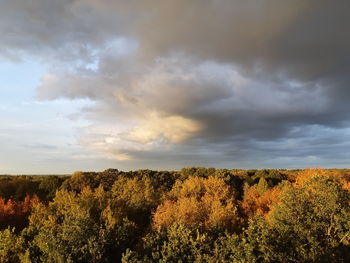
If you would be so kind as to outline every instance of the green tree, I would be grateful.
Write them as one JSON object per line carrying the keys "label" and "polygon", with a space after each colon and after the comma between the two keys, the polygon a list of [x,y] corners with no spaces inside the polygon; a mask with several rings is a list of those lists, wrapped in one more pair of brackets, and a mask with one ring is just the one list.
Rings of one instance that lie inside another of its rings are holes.
{"label": "green tree", "polygon": [[196,167],[185,167],[187,168],[182,168],[180,172],[181,177],[179,177],[183,180],[185,180],[190,177],[198,177],[207,178],[210,176],[214,176],[216,171],[215,168]]}
{"label": "green tree", "polygon": [[84,188],[88,187],[92,189],[96,189],[100,184],[99,180],[97,178],[97,173],[93,172],[87,172],[75,171],[69,178],[64,181],[61,188],[69,191],[73,191],[77,193],[81,192]]}
{"label": "green tree", "polygon": [[86,187],[80,194],[64,191],[64,190],[57,192],[55,199],[46,207],[42,205],[37,206],[30,218],[30,225],[26,232],[33,236],[31,251],[39,250],[41,262],[96,262],[94,263],[111,262],[116,260],[133,241],[136,236],[136,228],[134,223],[128,220],[124,212],[123,207],[119,206],[100,188],[93,192]]}
{"label": "green tree", "polygon": [[198,230],[190,229],[182,225],[173,224],[168,230],[157,230],[150,233],[143,239],[143,246],[140,254],[134,251],[128,250],[124,255],[122,261],[124,263],[142,262],[147,263],[157,262],[161,263],[184,262],[198,262],[196,263],[204,262],[207,254],[210,253],[210,245],[212,242],[210,238],[207,234],[201,234]]}
{"label": "green tree", "polygon": [[40,194],[40,198],[43,200],[52,200],[55,196],[56,192],[60,187],[62,184],[64,180],[64,179],[57,176],[45,176],[45,177],[41,179],[39,186]]}
{"label": "green tree", "polygon": [[0,231],[0,262],[3,263],[15,263],[20,262],[21,257],[23,257],[25,250],[24,241],[22,237],[21,236],[17,236],[14,231],[14,228],[7,228],[7,229]]}
{"label": "green tree", "polygon": [[257,185],[256,189],[260,195],[263,195],[269,188],[269,186],[265,178],[264,177],[260,177],[259,182]]}
{"label": "green tree", "polygon": [[262,259],[266,262],[349,262],[350,256],[350,205],[350,195],[347,191],[343,190],[339,183],[324,176],[315,176],[300,186],[291,186],[282,193],[279,203],[274,207],[269,216],[267,222],[262,219],[259,221],[251,221],[246,232],[255,259]]}

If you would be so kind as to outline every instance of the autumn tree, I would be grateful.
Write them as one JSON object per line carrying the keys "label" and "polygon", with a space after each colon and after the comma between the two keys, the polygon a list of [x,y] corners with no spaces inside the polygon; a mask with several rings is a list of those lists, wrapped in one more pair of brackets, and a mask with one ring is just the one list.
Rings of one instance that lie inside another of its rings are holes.
{"label": "autumn tree", "polygon": [[147,177],[140,177],[128,178],[121,175],[113,184],[111,192],[113,201],[117,203],[124,208],[129,218],[136,222],[143,227],[148,225],[150,221],[151,212],[156,208],[159,203],[160,197],[162,193],[161,189],[156,189],[152,180]]}
{"label": "autumn tree", "polygon": [[328,177],[326,170],[319,168],[309,168],[299,171],[296,177],[295,182],[296,185],[301,185],[307,182],[314,177],[316,177],[322,175]]}
{"label": "autumn tree", "polygon": [[190,177],[183,182],[179,181],[177,182],[167,198],[157,209],[154,215],[153,220],[155,227],[168,227],[175,223],[182,224],[191,228],[200,227],[208,229],[225,229],[234,230],[237,226],[239,221],[236,204],[234,197],[233,190],[221,179],[213,177],[206,178],[196,177]]}
{"label": "autumn tree", "polygon": [[[257,186],[253,186],[246,189],[243,200],[241,203],[241,207],[242,207],[245,215],[249,218],[255,215],[261,215],[265,216],[269,213],[276,203],[278,203],[281,194],[283,190],[284,185],[275,186],[275,187],[268,189],[266,185],[261,188],[261,184],[259,190],[259,183]],[[265,180],[263,177],[259,180]]]}
{"label": "autumn tree", "polygon": [[11,199],[6,201],[2,198],[0,198],[0,230],[9,227],[16,227],[17,232],[23,229],[28,223],[28,216],[30,215],[32,207],[40,201],[37,196],[30,197],[28,194],[23,201],[15,201]]}
{"label": "autumn tree", "polygon": [[347,191],[343,190],[339,183],[324,176],[314,176],[302,185],[289,186],[282,194],[279,202],[273,208],[266,221],[262,219],[259,221],[251,222],[246,232],[247,237],[244,240],[249,240],[248,244],[252,247],[251,251],[255,251],[255,259],[262,259],[266,262],[348,262],[350,258],[350,209],[349,205],[350,199],[350,195]]}

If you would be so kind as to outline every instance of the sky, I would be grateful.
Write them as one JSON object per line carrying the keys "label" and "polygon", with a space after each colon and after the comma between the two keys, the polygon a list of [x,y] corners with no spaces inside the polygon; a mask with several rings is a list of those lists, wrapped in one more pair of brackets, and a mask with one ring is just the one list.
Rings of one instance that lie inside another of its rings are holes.
{"label": "sky", "polygon": [[121,170],[151,169],[174,170],[189,166],[199,166],[223,168],[262,168],[349,167],[350,153],[350,64],[349,1],[303,0],[175,0],[99,0],[0,0],[0,174],[56,174],[117,168]]}

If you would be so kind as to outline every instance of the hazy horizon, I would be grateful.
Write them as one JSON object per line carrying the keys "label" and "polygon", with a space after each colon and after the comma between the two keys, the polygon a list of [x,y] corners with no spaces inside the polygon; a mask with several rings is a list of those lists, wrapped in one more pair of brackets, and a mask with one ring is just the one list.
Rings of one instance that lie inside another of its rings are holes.
{"label": "hazy horizon", "polygon": [[157,170],[177,170],[183,167],[196,166],[234,169],[265,168],[302,168],[319,166],[323,168],[349,168],[350,152],[350,35],[348,31],[350,1],[254,0],[242,1],[220,0],[193,1],[149,0],[142,1],[42,0],[0,0],[0,146],[0,174],[69,174],[75,171],[100,171],[110,168],[122,170],[152,169]]}

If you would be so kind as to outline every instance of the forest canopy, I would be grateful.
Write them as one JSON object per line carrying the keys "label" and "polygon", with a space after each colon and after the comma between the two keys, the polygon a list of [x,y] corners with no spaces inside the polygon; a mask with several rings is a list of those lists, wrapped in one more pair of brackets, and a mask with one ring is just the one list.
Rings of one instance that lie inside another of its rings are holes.
{"label": "forest canopy", "polygon": [[65,176],[0,176],[0,263],[90,262],[98,263],[121,262],[125,263],[150,262],[350,262],[350,169],[262,170],[235,170],[194,167],[189,167],[176,171],[161,171],[143,170],[124,172],[113,168],[100,172],[78,172]]}

